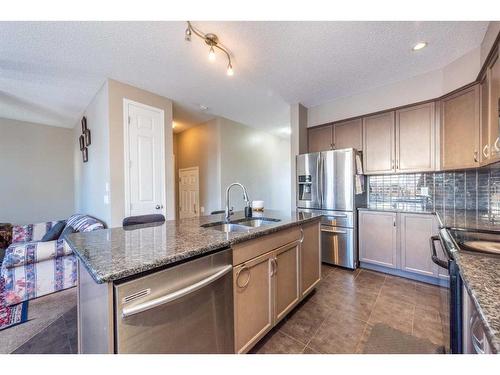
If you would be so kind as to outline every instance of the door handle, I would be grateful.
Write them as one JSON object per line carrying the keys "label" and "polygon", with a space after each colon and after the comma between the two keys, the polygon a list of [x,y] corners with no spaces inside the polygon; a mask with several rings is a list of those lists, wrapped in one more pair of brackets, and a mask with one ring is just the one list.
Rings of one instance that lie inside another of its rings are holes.
{"label": "door handle", "polygon": [[154,207],[158,210],[162,208],[161,207],[160,205],[156,205],[156,207]]}
{"label": "door handle", "polygon": [[438,257],[437,252],[435,246],[435,241],[440,241],[440,240],[439,236],[432,236],[430,239],[431,254],[431,258],[434,263],[441,267],[445,269],[449,269],[449,265],[447,261],[443,260]]}
{"label": "door handle", "polygon": [[232,265],[227,265],[221,269],[217,272],[202,280],[186,287],[158,298],[140,304],[129,308],[124,308],[122,311],[122,318],[124,318],[143,312],[174,301],[194,292],[204,287],[217,280],[232,270]]}
{"label": "door handle", "polygon": [[347,231],[337,230],[322,228],[321,227],[321,232],[331,233],[338,234],[347,234]]}

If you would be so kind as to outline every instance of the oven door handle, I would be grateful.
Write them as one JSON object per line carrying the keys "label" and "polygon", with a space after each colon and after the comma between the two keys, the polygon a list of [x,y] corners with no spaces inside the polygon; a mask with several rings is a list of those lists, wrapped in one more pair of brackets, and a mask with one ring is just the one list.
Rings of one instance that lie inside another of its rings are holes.
{"label": "oven door handle", "polygon": [[436,248],[435,246],[435,242],[440,240],[439,236],[432,236],[430,239],[431,257],[432,261],[439,266],[445,269],[449,269],[449,266],[448,261],[440,259],[437,254]]}
{"label": "oven door handle", "polygon": [[217,272],[198,282],[181,289],[173,292],[166,295],[147,302],[142,303],[132,307],[122,309],[122,319],[154,308],[171,302],[194,292],[204,287],[217,280],[232,270],[232,265],[227,265],[221,269]]}

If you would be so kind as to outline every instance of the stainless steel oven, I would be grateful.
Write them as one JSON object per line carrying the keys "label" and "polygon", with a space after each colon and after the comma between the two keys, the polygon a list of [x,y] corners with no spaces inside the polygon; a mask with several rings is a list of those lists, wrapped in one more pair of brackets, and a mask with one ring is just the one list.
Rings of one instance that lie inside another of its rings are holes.
{"label": "stainless steel oven", "polygon": [[232,258],[230,249],[206,256],[136,279],[115,286],[115,353],[234,353],[232,271]]}

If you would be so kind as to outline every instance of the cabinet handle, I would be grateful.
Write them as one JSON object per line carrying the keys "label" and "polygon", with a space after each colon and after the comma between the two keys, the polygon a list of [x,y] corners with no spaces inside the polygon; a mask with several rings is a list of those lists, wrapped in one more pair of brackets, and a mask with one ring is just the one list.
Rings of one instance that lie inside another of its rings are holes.
{"label": "cabinet handle", "polygon": [[496,141],[495,141],[494,145],[496,152],[500,152],[499,141],[500,141],[500,137],[497,137]]}
{"label": "cabinet handle", "polygon": [[474,162],[476,162],[477,164],[478,160],[478,152],[476,151],[474,151]]}
{"label": "cabinet handle", "polygon": [[[246,265],[245,265],[237,272],[236,279],[236,285],[240,288],[242,289],[247,287],[250,281],[251,275],[251,273]],[[248,277],[245,283],[242,286],[239,282],[239,278],[241,274],[244,271],[248,271]]]}
{"label": "cabinet handle", "polygon": [[487,158],[489,157],[489,145],[485,145],[483,148],[482,152],[484,157]]}
{"label": "cabinet handle", "polygon": [[301,235],[299,242],[300,240],[300,243],[303,243],[304,237],[304,232],[302,228],[300,229]]}
{"label": "cabinet handle", "polygon": [[392,159],[391,162],[391,169],[394,170],[395,169],[394,166],[394,159]]}
{"label": "cabinet handle", "polygon": [[271,264],[271,274],[270,276],[272,277],[276,275],[277,271],[277,265],[276,260],[275,258],[271,258],[270,260]]}

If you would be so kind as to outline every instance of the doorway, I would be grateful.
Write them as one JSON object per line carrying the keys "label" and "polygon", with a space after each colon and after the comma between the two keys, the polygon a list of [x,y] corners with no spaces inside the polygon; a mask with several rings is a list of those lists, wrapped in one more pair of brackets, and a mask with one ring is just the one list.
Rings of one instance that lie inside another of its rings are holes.
{"label": "doorway", "polygon": [[199,167],[192,167],[190,168],[179,169],[179,215],[180,219],[200,216],[199,201]]}
{"label": "doorway", "polygon": [[165,193],[165,147],[164,110],[126,99],[123,102],[124,114],[125,192],[125,216],[131,216],[151,214],[162,214],[166,216],[165,204],[166,200]]}

